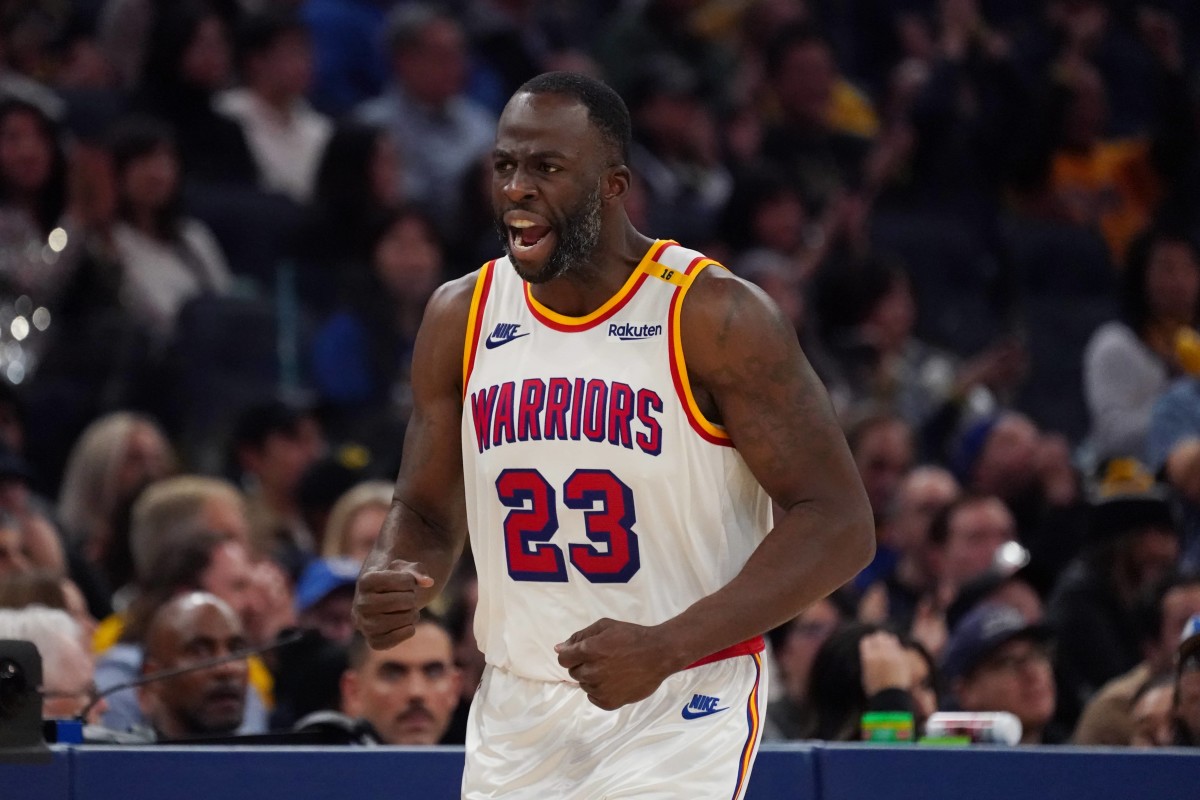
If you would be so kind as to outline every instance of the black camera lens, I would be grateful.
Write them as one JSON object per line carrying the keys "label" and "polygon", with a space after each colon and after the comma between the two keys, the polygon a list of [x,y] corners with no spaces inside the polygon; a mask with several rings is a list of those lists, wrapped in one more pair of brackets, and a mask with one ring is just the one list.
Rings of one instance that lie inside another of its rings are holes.
{"label": "black camera lens", "polygon": [[0,658],[0,713],[10,711],[20,700],[28,690],[28,685],[25,672],[21,665],[12,658]]}

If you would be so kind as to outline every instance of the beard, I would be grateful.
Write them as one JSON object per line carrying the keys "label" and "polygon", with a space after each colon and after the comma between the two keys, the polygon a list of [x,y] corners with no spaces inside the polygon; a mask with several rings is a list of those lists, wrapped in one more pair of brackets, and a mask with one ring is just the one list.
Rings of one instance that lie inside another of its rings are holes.
{"label": "beard", "polygon": [[601,231],[601,213],[602,205],[600,187],[596,188],[574,209],[553,226],[556,239],[554,250],[539,271],[533,272],[522,268],[519,258],[512,251],[509,238],[509,231],[500,215],[494,219],[503,247],[519,277],[531,284],[541,284],[574,270],[578,270],[588,264],[598,245]]}

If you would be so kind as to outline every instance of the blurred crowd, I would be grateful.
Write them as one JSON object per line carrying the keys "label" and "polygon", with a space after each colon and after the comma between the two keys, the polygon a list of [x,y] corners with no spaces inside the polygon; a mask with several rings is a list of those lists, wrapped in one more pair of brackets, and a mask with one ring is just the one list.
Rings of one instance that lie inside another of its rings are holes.
{"label": "blurred crowd", "polygon": [[[630,214],[641,231],[704,251],[767,292],[787,314],[838,412],[876,514],[878,557],[859,577],[770,635],[775,668],[768,738],[870,739],[864,719],[877,711],[907,715],[914,739],[937,710],[1013,713],[1026,743],[1200,744],[1200,544],[1200,6],[1188,0],[466,0],[27,0],[0,3],[0,637],[35,640],[45,661],[45,714],[84,716],[135,742],[285,731],[389,743],[462,742],[466,708],[483,668],[472,630],[476,585],[469,556],[411,640],[383,653],[366,648],[349,621],[354,578],[387,513],[410,403],[409,364],[414,335],[432,290],[501,253],[490,208],[491,143],[499,110],[523,80],[563,68],[604,77],[628,101],[634,128]],[[249,648],[263,652],[134,687],[141,677]]]}

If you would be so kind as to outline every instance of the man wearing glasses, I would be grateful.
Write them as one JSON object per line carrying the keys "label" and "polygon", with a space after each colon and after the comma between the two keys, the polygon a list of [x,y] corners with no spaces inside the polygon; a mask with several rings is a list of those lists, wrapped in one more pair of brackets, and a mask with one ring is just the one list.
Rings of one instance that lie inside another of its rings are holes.
{"label": "man wearing glasses", "polygon": [[1020,720],[1023,730],[1020,744],[1053,744],[1065,741],[1065,736],[1051,725],[1056,705],[1056,692],[1051,660],[1050,630],[1039,624],[1031,624],[1015,609],[1001,604],[986,604],[968,613],[956,627],[947,645],[943,659],[943,673],[959,710],[978,712],[1010,712]]}

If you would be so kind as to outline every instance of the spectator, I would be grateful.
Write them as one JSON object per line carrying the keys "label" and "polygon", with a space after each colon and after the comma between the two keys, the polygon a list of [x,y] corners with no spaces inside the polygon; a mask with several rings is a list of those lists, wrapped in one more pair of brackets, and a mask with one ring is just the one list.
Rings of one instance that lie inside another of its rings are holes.
{"label": "spectator", "polygon": [[[76,717],[92,702],[96,689],[93,679],[93,659],[81,643],[81,633],[73,619],[63,610],[35,605],[19,609],[0,608],[0,639],[31,641],[38,650],[42,663],[42,716],[46,719]],[[90,709],[87,721],[95,725],[106,707],[102,701]]]}
{"label": "spectator", "polygon": [[[699,81],[698,90],[705,103],[711,108],[722,109],[731,101],[731,78],[734,73],[733,49],[731,44],[693,24],[693,16],[702,4],[696,0],[649,0],[643,3],[631,4],[615,10],[610,18],[595,28],[596,35],[590,40],[592,51],[606,79],[620,95],[627,96],[634,84],[639,66],[652,58],[666,56],[696,67]],[[633,52],[640,55],[636,59],[629,57]]]}
{"label": "spectator", "polygon": [[899,486],[907,472],[912,468],[915,456],[912,429],[903,419],[891,413],[867,412],[848,426],[847,439],[871,504],[877,527],[881,524]]}
{"label": "spectator", "polygon": [[732,190],[732,177],[720,160],[716,115],[703,102],[692,67],[665,55],[645,58],[626,97],[632,119],[633,137],[630,166],[639,176],[646,194],[648,226],[662,237],[686,241],[708,241]]}
{"label": "spectator", "polygon": [[33,567],[20,526],[9,514],[0,515],[0,578],[6,579],[10,576],[24,574],[30,572]]}
{"label": "spectator", "polygon": [[1099,689],[1084,708],[1072,738],[1073,743],[1087,745],[1136,745],[1135,736],[1142,727],[1137,718],[1138,697],[1146,695],[1147,688],[1163,676],[1169,677],[1175,666],[1175,657],[1180,636],[1189,618],[1200,613],[1200,576],[1178,573],[1161,581],[1144,605],[1144,620],[1141,630],[1141,650],[1143,657],[1133,669],[1111,680]]}
{"label": "spectator", "polygon": [[251,538],[245,500],[234,485],[225,480],[199,475],[180,475],[151,483],[139,496],[132,510],[130,538],[136,577],[140,581],[151,580],[151,568],[162,552],[196,530],[203,529],[223,534],[250,548]]}
{"label": "spectator", "polygon": [[30,490],[33,472],[23,458],[0,443],[0,510],[12,516],[19,527],[22,535],[22,545],[33,565],[57,574],[66,573],[66,557],[60,533],[49,517],[48,503]]}
{"label": "spectator", "polygon": [[[823,213],[842,193],[863,191],[869,197],[865,171],[877,122],[869,105],[862,103],[862,95],[841,79],[833,50],[828,41],[805,25],[784,28],[769,45],[766,60],[769,87],[778,109],[778,119],[765,130],[761,154],[769,161],[779,166],[800,188],[806,206]],[[846,113],[852,106],[856,113]]]}
{"label": "spectator", "polygon": [[913,728],[909,740],[914,742],[923,730],[925,720],[937,710],[936,680],[931,660],[920,646],[877,625],[850,623],[835,631],[818,650],[811,669],[808,698],[817,718],[813,738],[836,741],[853,741],[866,738],[862,717],[869,712],[909,713],[913,715]]}
{"label": "spectator", "polygon": [[944,654],[942,668],[953,698],[961,710],[984,712],[1004,711],[1014,714],[1022,724],[1021,744],[1059,744],[1066,739],[1051,723],[1055,712],[1056,696],[1049,646],[1050,632],[1045,626],[1028,624],[1019,612],[1009,606],[988,604],[977,608],[966,616],[952,633]]}
{"label": "spectator", "polygon": [[[147,722],[159,741],[185,740],[212,735],[232,734],[243,725],[248,677],[246,660],[236,660],[205,669],[145,684],[136,690]],[[200,592],[192,592],[173,599],[155,613],[146,632],[146,656],[140,672],[143,676],[191,665],[201,660],[229,655],[246,647],[240,620],[230,607],[216,596]]]}
{"label": "spectator", "polygon": [[[154,615],[181,595],[197,592],[210,593],[220,598],[223,605],[239,617],[238,636],[243,638],[247,623],[256,628],[263,613],[260,595],[254,591],[250,558],[243,545],[222,534],[200,530],[162,552],[123,618],[119,642],[101,654],[97,669],[97,682],[102,691],[133,680],[143,668],[145,643]],[[250,669],[251,688],[247,690],[241,733],[265,732],[272,677],[260,660],[252,658]],[[134,690],[122,690],[109,696],[105,724],[116,730],[128,730],[145,722]]]}
{"label": "spectator", "polygon": [[1178,649],[1176,661],[1177,665],[1174,690],[1174,714],[1177,726],[1177,738],[1175,743],[1194,747],[1200,745],[1200,617],[1193,616],[1185,626]]}
{"label": "spectator", "polygon": [[369,0],[307,0],[300,9],[312,35],[315,65],[315,79],[312,91],[313,104],[322,112],[337,117],[343,116],[361,102],[376,96],[384,89],[388,73],[386,56],[379,32],[384,24],[387,4]]}
{"label": "spectator", "polygon": [[178,313],[188,300],[202,294],[228,294],[233,280],[223,252],[208,225],[183,213],[181,168],[173,131],[167,126],[149,117],[130,117],[117,124],[109,139],[117,188],[117,219],[111,234],[121,273],[121,301],[137,324],[149,332],[157,351],[161,351],[171,339]]}
{"label": "spectator", "polygon": [[[441,235],[454,237],[462,220],[462,202],[458,192],[465,176],[493,146],[496,120],[490,112],[465,96],[468,63],[465,36],[457,20],[427,4],[412,2],[395,7],[387,22],[387,38],[393,73],[392,84],[385,94],[362,105],[356,112],[361,120],[388,129],[406,157],[402,179],[405,199],[424,208],[438,222]],[[427,144],[434,141],[440,144],[435,148]]]}
{"label": "spectator", "polygon": [[[49,335],[64,292],[79,267],[86,248],[86,218],[77,198],[68,193],[68,165],[57,123],[40,105],[12,96],[0,98],[0,247],[6,255],[0,262],[0,305],[26,320],[26,336],[13,339],[16,351],[6,353],[3,362],[4,378],[17,385],[31,377],[51,341]],[[34,310],[47,308],[33,320]],[[16,306],[22,296],[27,300]]]}
{"label": "spectator", "polygon": [[343,121],[334,131],[319,162],[312,211],[300,237],[297,256],[301,269],[298,275],[298,287],[302,301],[313,314],[329,313],[344,287],[346,273],[358,277],[368,274],[378,236],[377,224],[399,204],[401,196],[401,162],[394,139],[383,127]]}
{"label": "spectator", "polygon": [[233,437],[233,454],[245,484],[254,550],[260,556],[276,558],[291,575],[298,575],[303,562],[314,552],[315,541],[312,532],[307,529],[299,505],[297,491],[305,471],[322,456],[325,448],[324,436],[314,414],[307,408],[281,401],[274,401],[246,408],[236,424]]}
{"label": "spectator", "polygon": [[1008,542],[999,549],[992,565],[985,573],[968,581],[961,587],[945,612],[945,625],[952,631],[964,617],[974,609],[985,604],[1005,605],[1016,609],[1029,624],[1043,623],[1046,614],[1043,601],[1036,591],[1024,578],[1023,568],[1028,564],[1029,556],[1027,550],[1015,542]]}
{"label": "spectator", "polygon": [[413,636],[401,643],[383,651],[370,650],[360,633],[354,636],[349,650],[349,667],[342,677],[342,710],[348,715],[364,719],[373,727],[380,742],[393,745],[432,745],[445,742],[443,738],[459,700],[460,673],[453,661],[451,639],[441,622],[426,614],[418,622]]}
{"label": "spectator", "polygon": [[157,4],[134,107],[167,121],[176,132],[178,152],[186,174],[196,181],[213,184],[257,185],[258,172],[245,138],[237,124],[216,112],[213,102],[215,95],[229,86],[232,70],[231,46],[226,21],[207,4],[196,0]]}
{"label": "spectator", "polygon": [[[1097,230],[1107,242],[1114,262],[1120,263],[1132,238],[1150,222],[1164,187],[1154,161],[1154,139],[1145,135],[1116,138],[1109,131],[1110,101],[1108,82],[1091,59],[1087,43],[1069,34],[1061,58],[1050,68],[1051,84],[1045,105],[1027,118],[1035,125],[1045,126],[1050,151],[1034,157],[1045,162],[1044,184],[1036,187],[1033,198],[1024,200],[1026,207],[1038,213]],[[1178,124],[1178,110],[1187,106],[1183,92],[1183,60],[1176,26],[1168,25],[1161,36],[1148,40],[1148,48],[1156,63],[1150,86],[1159,91],[1149,93],[1158,101],[1163,135]]]}
{"label": "spectator", "polygon": [[97,622],[88,611],[81,592],[69,579],[43,569],[36,569],[25,572],[5,575],[0,582],[0,608],[19,609],[35,605],[66,611],[79,629],[81,645],[90,653],[92,642],[92,637],[97,627]]}
{"label": "spectator", "polygon": [[1189,236],[1166,229],[1151,229],[1132,242],[1121,277],[1122,319],[1102,325],[1093,335],[1084,353],[1084,388],[1091,419],[1090,445],[1098,462],[1111,457],[1143,457],[1151,413],[1156,399],[1168,388],[1169,380],[1183,371],[1176,350],[1176,335],[1181,327],[1195,328],[1200,321],[1200,251]]}
{"label": "spectator", "polygon": [[371,551],[379,535],[392,502],[393,486],[385,481],[368,481],[357,485],[343,495],[334,506],[330,514],[323,542],[322,554],[324,558],[347,558],[361,563]]}
{"label": "spectator", "polygon": [[1140,748],[1173,746],[1177,740],[1176,721],[1173,715],[1174,697],[1174,689],[1172,677],[1168,674],[1145,682],[1133,695],[1130,714],[1132,725],[1132,732],[1128,742],[1130,746]]}
{"label": "spectator", "polygon": [[330,424],[352,438],[398,438],[412,406],[409,367],[417,330],[429,297],[446,276],[443,248],[430,218],[413,207],[397,209],[379,220],[368,271],[355,271],[346,276],[346,303],[315,332],[312,344],[313,375],[316,387],[335,418]]}
{"label": "spectator", "polygon": [[1088,543],[1081,556],[1064,571],[1047,606],[1048,620],[1055,630],[1059,644],[1056,665],[1060,681],[1059,718],[1072,727],[1084,703],[1106,682],[1137,666],[1142,659],[1143,622],[1138,612],[1142,597],[1175,568],[1179,552],[1178,536],[1163,486],[1154,486],[1152,476],[1115,462],[1096,490]]}
{"label": "spectator", "polygon": [[237,39],[240,70],[244,86],[224,92],[216,100],[216,108],[239,124],[256,163],[263,189],[282,193],[298,203],[307,203],[312,197],[318,163],[332,130],[329,119],[313,110],[304,99],[312,83],[312,55],[307,26],[297,17],[279,12],[260,12],[243,20]]}
{"label": "spectator", "polygon": [[295,600],[299,627],[318,631],[327,640],[342,646],[348,645],[355,629],[351,613],[355,582],[362,565],[360,561],[344,558],[318,558],[308,562],[297,584]]}
{"label": "spectator", "polygon": [[57,516],[68,545],[71,574],[88,596],[89,606],[98,618],[108,616],[112,583],[122,585],[130,576],[132,565],[128,550],[128,532],[123,518],[135,498],[146,485],[169,474],[174,468],[174,453],[158,425],[149,417],[131,412],[115,412],[92,422],[79,437],[69,456],[58,501]]}
{"label": "spectator", "polygon": [[800,739],[812,734],[816,726],[815,712],[809,701],[809,686],[813,663],[819,649],[842,621],[842,614],[834,603],[826,598],[815,603],[790,622],[773,630],[770,637],[778,678],[776,683],[781,689],[768,704],[767,723],[763,736],[767,739]]}
{"label": "spectator", "polygon": [[[941,510],[957,500],[961,491],[952,475],[941,467],[921,466],[910,471],[903,477],[887,510],[879,536],[880,542],[875,563],[855,580],[863,595],[859,610],[860,619],[875,622],[890,621],[902,630],[909,630],[923,599],[927,601],[935,593],[937,566],[932,562],[929,532],[931,523]],[[879,550],[891,553],[890,565],[878,555]]]}
{"label": "spectator", "polygon": [[988,572],[996,562],[997,555],[1005,544],[1015,541],[1016,528],[1014,517],[1005,505],[997,497],[967,494],[942,509],[931,521],[928,537],[931,548],[930,557],[936,579],[935,597],[939,608],[946,608],[964,585]]}
{"label": "spectator", "polygon": [[966,426],[951,451],[950,462],[965,489],[971,492],[996,496],[1005,503],[1015,518],[1019,541],[1031,552],[1031,562],[1026,576],[1042,596],[1047,596],[1060,573],[1078,552],[1087,535],[1088,510],[1065,436],[1051,432],[1042,432],[1027,416],[1011,411],[977,419]]}
{"label": "spectator", "polygon": [[931,457],[941,457],[948,436],[964,413],[989,413],[1022,381],[1027,355],[1015,342],[1003,341],[961,363],[956,357],[917,338],[915,330],[919,312],[910,279],[903,269],[879,257],[868,257],[832,275],[828,270],[820,277],[821,307],[827,314],[822,320],[831,352],[859,402],[871,402],[891,410],[913,426],[919,437],[919,449]]}
{"label": "spectator", "polygon": [[1179,509],[1183,567],[1190,569],[1200,568],[1200,379],[1190,369],[1188,374],[1173,381],[1152,407],[1146,446],[1146,464],[1154,474],[1161,475],[1174,492]]}

